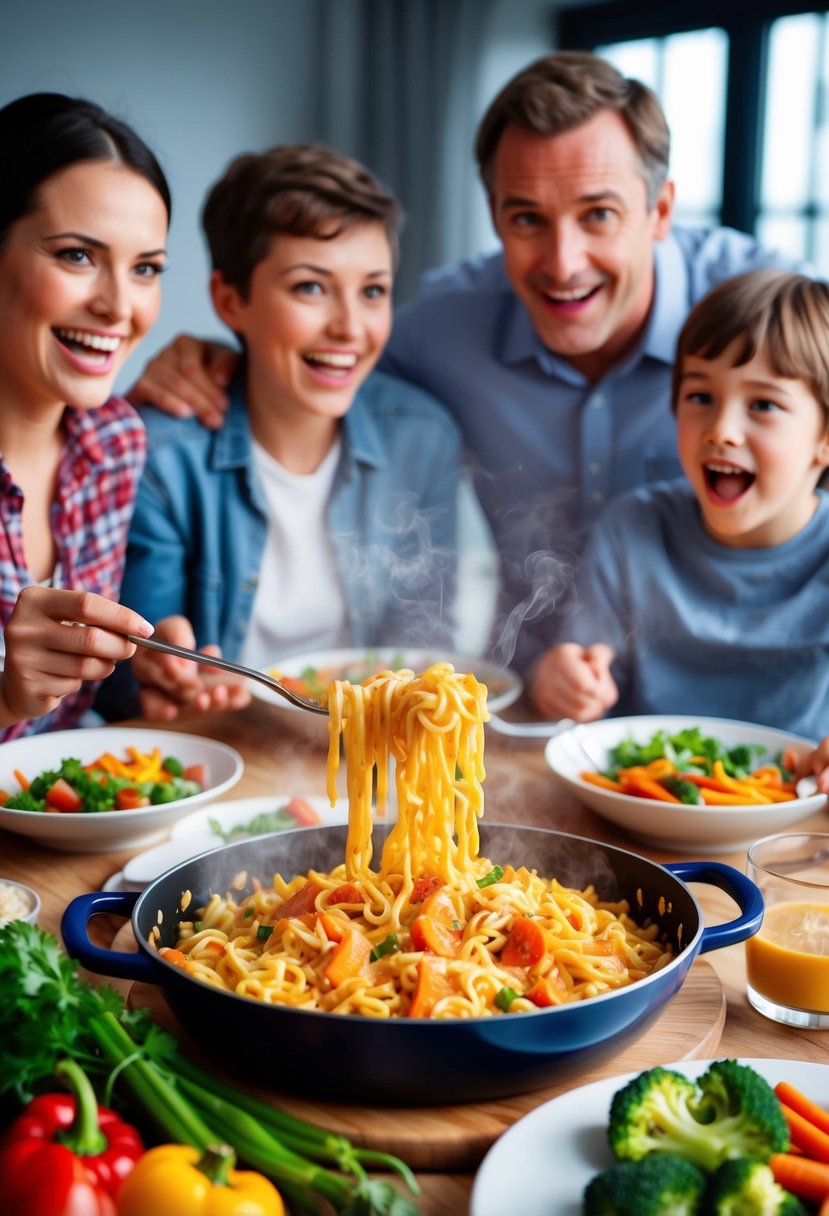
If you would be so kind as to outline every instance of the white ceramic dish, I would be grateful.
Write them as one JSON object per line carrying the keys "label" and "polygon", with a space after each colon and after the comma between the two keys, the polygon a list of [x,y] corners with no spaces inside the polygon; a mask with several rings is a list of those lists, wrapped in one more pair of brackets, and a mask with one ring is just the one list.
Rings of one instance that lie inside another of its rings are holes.
{"label": "white ceramic dish", "polygon": [[[607,1118],[613,1094],[637,1073],[628,1073],[576,1088],[539,1106],[505,1132],[487,1153],[477,1173],[473,1187],[469,1216],[501,1216],[510,1211],[526,1216],[581,1216],[583,1191],[592,1176],[614,1163],[606,1139]],[[829,1066],[786,1059],[742,1059],[773,1085],[784,1078],[825,1107],[829,1104]],[[705,1073],[712,1060],[688,1060],[666,1065],[692,1078]]]}
{"label": "white ceramic dish", "polygon": [[[289,803],[292,796],[269,795],[235,800],[230,800],[197,810],[177,821],[171,829],[170,839],[138,854],[127,862],[119,876],[122,890],[141,890],[167,870],[206,851],[223,846],[225,842],[221,835],[211,829],[211,820],[216,821],[225,832],[235,827],[250,824],[255,817],[277,811]],[[319,824],[323,826],[341,824],[347,822],[347,803],[341,800],[335,808],[331,808],[326,798],[307,797],[303,800],[310,804],[319,817]]]}
{"label": "white ceramic dish", "polygon": [[[22,920],[35,925],[41,909],[41,899],[37,892],[31,887],[12,879],[0,877],[0,926],[15,920]],[[22,905],[18,908],[13,908],[10,903],[6,903],[7,898]]]}
{"label": "white ceramic dish", "polygon": [[[306,669],[351,668],[365,669],[365,676],[393,664],[395,668],[407,667],[418,673],[439,660],[451,662],[457,672],[473,672],[478,680],[488,686],[487,707],[492,712],[498,712],[511,704],[520,696],[523,686],[520,676],[510,668],[501,666],[487,659],[443,651],[405,647],[380,647],[376,648],[340,648],[287,656],[266,669],[269,673],[300,677]],[[250,682],[251,694],[260,699],[284,708],[295,709],[290,703],[264,686]],[[330,679],[338,678],[335,673]]]}
{"label": "white ceramic dish", "polygon": [[46,813],[0,808],[0,828],[38,840],[49,847],[66,851],[101,852],[145,846],[160,840],[180,817],[219,798],[236,784],[243,772],[243,759],[233,748],[209,738],[157,729],[107,727],[54,732],[20,738],[6,743],[0,749],[0,788],[12,792],[19,788],[14,769],[31,779],[46,769],[56,769],[65,758],[76,758],[86,765],[106,751],[125,757],[127,746],[134,746],[147,753],[159,746],[164,754],[178,757],[184,766],[205,764],[208,785],[201,793],[170,803],[133,810],[96,813]]}
{"label": "white ceramic dish", "polygon": [[[179,820],[172,829],[170,835],[171,841],[195,837],[208,840],[212,844],[221,845],[225,843],[221,836],[211,831],[210,820],[215,819],[225,832],[237,826],[250,823],[256,816],[277,811],[288,804],[294,795],[283,795],[276,794],[225,801],[212,807],[199,810]],[[302,796],[318,814],[320,825],[325,826],[347,823],[347,801],[341,798],[333,809],[326,798],[315,796]]]}
{"label": "white ceramic dish", "polygon": [[727,719],[680,716],[649,715],[605,720],[575,727],[550,739],[544,754],[551,769],[586,805],[637,838],[658,846],[695,854],[742,848],[757,838],[783,830],[822,809],[828,800],[824,793],[780,803],[746,806],[698,806],[666,803],[604,790],[583,780],[580,775],[589,765],[575,738],[578,733],[600,768],[607,767],[610,750],[628,736],[639,742],[647,742],[658,729],[671,734],[690,727],[698,727],[704,735],[716,737],[729,747],[739,744],[762,744],[767,754],[757,758],[758,765],[792,745],[801,755],[815,746],[807,739],[769,728]]}

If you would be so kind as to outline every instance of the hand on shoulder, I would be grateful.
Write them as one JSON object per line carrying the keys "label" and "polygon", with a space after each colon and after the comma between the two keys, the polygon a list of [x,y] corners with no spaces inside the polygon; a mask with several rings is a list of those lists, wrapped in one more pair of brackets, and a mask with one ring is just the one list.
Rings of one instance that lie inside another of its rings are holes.
{"label": "hand on shoulder", "polygon": [[213,429],[221,427],[228,404],[227,387],[238,363],[238,352],[220,343],[180,334],[148,362],[138,380],[127,395],[133,405],[150,404],[176,417],[196,416],[203,425]]}

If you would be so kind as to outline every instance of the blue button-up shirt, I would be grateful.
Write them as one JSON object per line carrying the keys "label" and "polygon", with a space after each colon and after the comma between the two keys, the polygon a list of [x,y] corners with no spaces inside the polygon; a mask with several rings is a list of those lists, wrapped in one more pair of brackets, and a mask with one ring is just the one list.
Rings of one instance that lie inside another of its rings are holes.
{"label": "blue button-up shirt", "polygon": [[747,270],[765,266],[794,267],[792,261],[760,247],[753,239],[730,229],[678,229],[654,247],[655,296],[640,343],[599,381],[593,383],[542,344],[524,307],[509,285],[501,253],[427,273],[418,296],[399,311],[382,366],[423,386],[445,403],[458,421],[472,463],[478,495],[493,532],[500,563],[500,609],[492,646],[498,657],[524,669],[540,650],[545,620],[569,598],[575,561],[584,535],[607,500],[636,485],[680,474],[673,418],[669,406],[671,367],[677,335],[691,306],[716,282]]}
{"label": "blue button-up shirt", "polygon": [[[456,522],[460,440],[456,426],[443,408],[421,389],[377,371],[366,380],[341,424],[341,452],[327,511],[336,567],[346,604],[348,637],[332,638],[330,645],[447,647],[452,641],[457,557]],[[219,644],[225,657],[237,659],[250,622],[267,531],[267,506],[253,466],[251,430],[240,376],[232,383],[225,426],[209,432],[196,419],[178,420],[151,408],[142,411],[150,449],[130,532],[121,600],[154,624],[171,614],[184,614],[192,623],[198,645]],[[96,707],[110,719],[136,712],[135,690],[127,665],[122,664],[100,693]]]}

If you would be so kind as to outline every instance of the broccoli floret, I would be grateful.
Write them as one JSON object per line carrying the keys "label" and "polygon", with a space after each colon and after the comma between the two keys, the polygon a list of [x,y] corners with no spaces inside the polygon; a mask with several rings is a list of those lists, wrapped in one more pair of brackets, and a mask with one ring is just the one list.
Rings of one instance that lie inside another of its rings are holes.
{"label": "broccoli floret", "polygon": [[787,1151],[790,1146],[789,1130],[780,1102],[769,1083],[755,1070],[732,1059],[715,1061],[697,1083],[702,1095],[696,1115],[719,1148],[719,1161],[735,1157],[750,1157],[765,1161],[774,1153]]}
{"label": "broccoli floret", "polygon": [[693,1109],[700,1096],[696,1085],[682,1074],[658,1066],[642,1072],[614,1094],[611,1105],[608,1128],[609,1145],[617,1160],[640,1160],[655,1152],[679,1155],[706,1169],[713,1169],[720,1160],[711,1158],[707,1148],[708,1130],[698,1122]]}
{"label": "broccoli floret", "polygon": [[611,1106],[608,1135],[611,1150],[618,1160],[638,1160],[654,1152],[679,1154],[706,1171],[714,1171],[722,1161],[733,1157],[752,1156],[766,1161],[773,1152],[787,1151],[789,1144],[788,1129],[778,1099],[767,1082],[750,1068],[731,1060],[715,1062],[697,1084],[678,1073],[657,1066],[640,1074],[615,1094]]}
{"label": "broccoli floret", "polygon": [[31,789],[18,791],[18,793],[10,796],[4,804],[6,809],[12,809],[45,812],[45,799],[36,797],[32,794]]}
{"label": "broccoli floret", "polygon": [[711,1175],[706,1192],[703,1210],[706,1216],[806,1216],[804,1207],[796,1197],[785,1190],[777,1183],[770,1167],[754,1158],[741,1157],[726,1161]]}
{"label": "broccoli floret", "polygon": [[609,1168],[593,1178],[585,1189],[583,1203],[583,1216],[697,1216],[707,1181],[702,1172],[683,1158],[667,1154],[658,1154],[638,1162],[627,1161]]}

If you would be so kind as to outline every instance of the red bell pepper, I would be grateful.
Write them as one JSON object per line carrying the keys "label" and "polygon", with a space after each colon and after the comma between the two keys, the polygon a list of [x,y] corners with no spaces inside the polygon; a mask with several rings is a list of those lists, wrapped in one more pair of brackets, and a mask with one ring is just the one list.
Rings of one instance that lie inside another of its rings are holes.
{"label": "red bell pepper", "polygon": [[34,1098],[0,1140],[0,1188],[4,1210],[17,1216],[116,1216],[115,1195],[145,1148],[137,1131],[109,1109],[98,1105],[91,1083],[75,1061],[63,1060],[56,1066],[55,1075],[67,1084],[72,1093],[51,1093]]}

